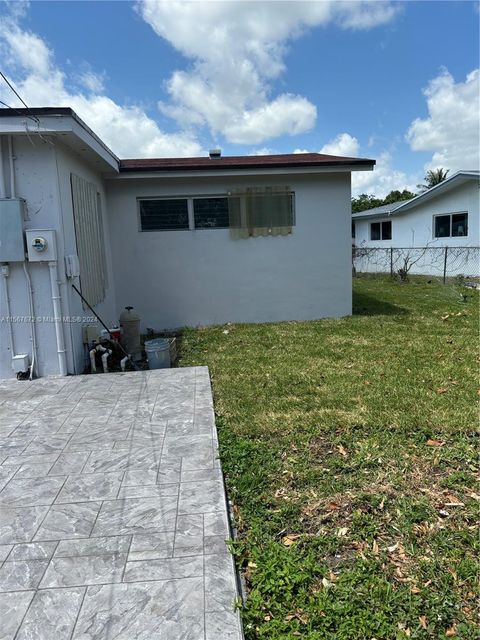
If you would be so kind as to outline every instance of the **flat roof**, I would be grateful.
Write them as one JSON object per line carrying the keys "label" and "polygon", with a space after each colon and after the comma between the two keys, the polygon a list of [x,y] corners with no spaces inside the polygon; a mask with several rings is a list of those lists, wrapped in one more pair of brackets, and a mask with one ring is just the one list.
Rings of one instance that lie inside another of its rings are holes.
{"label": "flat roof", "polygon": [[258,155],[250,156],[225,156],[216,158],[204,157],[136,159],[128,159],[120,160],[119,167],[121,173],[129,172],[148,171],[208,170],[223,169],[244,169],[317,167],[374,166],[376,161],[372,159],[344,157],[315,153],[301,153],[297,154]]}

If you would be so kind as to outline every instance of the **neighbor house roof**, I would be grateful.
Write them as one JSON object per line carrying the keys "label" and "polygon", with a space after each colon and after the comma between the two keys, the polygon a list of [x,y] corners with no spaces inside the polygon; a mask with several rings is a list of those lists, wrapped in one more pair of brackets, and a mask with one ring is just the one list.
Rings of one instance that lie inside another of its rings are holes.
{"label": "neighbor house roof", "polygon": [[286,168],[352,166],[366,166],[373,167],[375,160],[370,159],[346,157],[313,153],[300,153],[296,154],[259,155],[251,156],[228,156],[215,158],[205,157],[174,158],[136,159],[120,160],[120,172],[151,171],[203,170],[228,169],[239,169]]}
{"label": "neighbor house roof", "polygon": [[480,177],[480,171],[476,170],[460,170],[449,178],[411,199],[397,202],[351,214],[353,220],[385,217],[402,214],[418,205],[423,203],[465,183],[472,180],[479,181]]}

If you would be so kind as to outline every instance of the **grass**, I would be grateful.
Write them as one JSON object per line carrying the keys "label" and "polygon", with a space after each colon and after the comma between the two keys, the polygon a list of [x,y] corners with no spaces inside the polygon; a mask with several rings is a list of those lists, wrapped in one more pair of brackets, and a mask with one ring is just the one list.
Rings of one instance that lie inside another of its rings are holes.
{"label": "grass", "polygon": [[350,640],[420,638],[478,638],[476,603],[479,541],[476,527],[480,497],[474,481],[478,466],[477,400],[478,396],[478,292],[417,280],[404,285],[389,279],[361,278],[354,281],[354,316],[343,319],[258,325],[232,325],[185,331],[180,366],[208,364],[212,378],[221,455],[230,497],[233,502],[238,535],[232,546],[249,591],[242,613],[247,640],[266,639]]}

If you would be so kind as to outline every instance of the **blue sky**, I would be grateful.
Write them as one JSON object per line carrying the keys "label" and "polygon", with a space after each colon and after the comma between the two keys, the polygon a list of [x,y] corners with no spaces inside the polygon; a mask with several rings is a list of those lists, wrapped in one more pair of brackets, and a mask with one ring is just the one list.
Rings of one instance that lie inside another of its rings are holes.
{"label": "blue sky", "polygon": [[[221,146],[224,155],[316,151],[377,158],[379,168],[372,174],[356,175],[353,191],[383,194],[394,188],[415,187],[428,168],[478,168],[479,30],[478,2],[378,2],[245,2],[175,2],[61,2],[3,3],[0,7],[0,57],[2,69],[30,106],[71,105],[120,157],[192,155],[203,154],[213,146]],[[6,86],[0,88],[0,99],[12,105],[19,104]]]}

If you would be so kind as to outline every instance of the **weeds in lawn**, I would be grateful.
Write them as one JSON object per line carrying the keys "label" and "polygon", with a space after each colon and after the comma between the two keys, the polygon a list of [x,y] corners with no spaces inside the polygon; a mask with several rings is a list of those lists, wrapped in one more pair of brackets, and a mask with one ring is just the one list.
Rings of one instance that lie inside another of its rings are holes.
{"label": "weeds in lawn", "polygon": [[476,530],[479,504],[477,442],[478,292],[465,301],[457,285],[445,286],[412,278],[408,285],[386,279],[355,279],[354,316],[345,319],[259,325],[216,327],[185,332],[180,365],[208,364],[212,377],[223,467],[234,506],[238,536],[232,545],[238,565],[244,573],[250,595],[242,611],[247,639],[351,640],[421,638],[477,639],[479,630],[476,607],[479,544]]}

